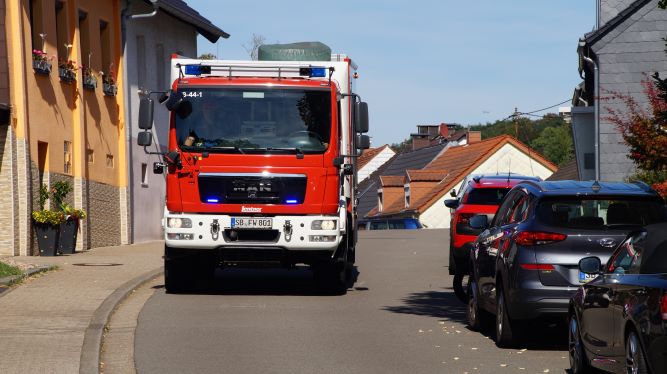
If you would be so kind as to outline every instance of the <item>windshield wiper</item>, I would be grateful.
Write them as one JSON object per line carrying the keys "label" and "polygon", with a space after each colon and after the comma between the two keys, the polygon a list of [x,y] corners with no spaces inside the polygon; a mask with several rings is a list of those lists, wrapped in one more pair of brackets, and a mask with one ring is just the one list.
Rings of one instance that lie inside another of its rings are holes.
{"label": "windshield wiper", "polygon": [[254,148],[251,150],[256,151],[263,151],[270,152],[274,151],[287,152],[294,152],[296,155],[297,159],[302,159],[304,158],[304,154],[302,150],[300,148],[296,147],[264,147],[262,148]]}
{"label": "windshield wiper", "polygon": [[210,147],[205,147],[206,150],[213,151],[223,151],[232,150],[236,151],[241,154],[245,154],[245,153],[242,148],[241,148],[234,146],[212,146]]}

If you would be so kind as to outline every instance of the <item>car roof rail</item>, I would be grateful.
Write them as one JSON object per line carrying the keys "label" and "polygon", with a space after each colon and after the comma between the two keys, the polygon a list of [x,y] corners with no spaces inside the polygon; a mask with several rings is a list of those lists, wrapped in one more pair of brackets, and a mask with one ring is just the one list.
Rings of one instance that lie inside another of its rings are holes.
{"label": "car roof rail", "polygon": [[524,185],[530,185],[539,190],[540,192],[544,192],[545,190],[541,184],[542,183],[537,181],[531,180],[524,180],[520,182],[517,186]]}
{"label": "car roof rail", "polygon": [[643,190],[650,193],[657,194],[657,190],[656,192],[651,186],[646,183],[642,181],[634,181],[630,183],[632,183],[638,186]]}

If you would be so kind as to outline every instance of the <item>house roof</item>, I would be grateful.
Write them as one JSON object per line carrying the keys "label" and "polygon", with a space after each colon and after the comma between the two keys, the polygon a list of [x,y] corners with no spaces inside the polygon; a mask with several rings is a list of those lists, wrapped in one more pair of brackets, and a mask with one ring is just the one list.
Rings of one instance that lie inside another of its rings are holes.
{"label": "house roof", "polygon": [[439,182],[444,179],[448,175],[447,171],[443,170],[407,170],[406,172],[408,180],[411,182],[418,182],[416,181],[425,182]]}
{"label": "house roof", "polygon": [[389,146],[385,144],[385,145],[375,148],[371,148],[363,151],[363,153],[359,157],[357,163],[357,168],[360,169],[370,162],[371,160]]}
{"label": "house roof", "polygon": [[397,156],[385,170],[381,175],[404,175],[405,171],[409,169],[421,169],[434,159],[446,146],[446,144],[438,144],[436,145],[422,148],[409,152],[402,153]]}
{"label": "house roof", "polygon": [[380,176],[381,186],[384,187],[403,187],[405,183],[405,179],[404,176]]}
{"label": "house roof", "polygon": [[620,24],[630,17],[645,5],[653,0],[637,0],[631,4],[601,27],[585,35],[584,38],[585,43],[592,46]]}
{"label": "house roof", "polygon": [[199,33],[212,43],[215,43],[220,37],[229,38],[230,35],[216,26],[211,22],[181,0],[157,0],[157,6],[162,10],[178,19],[195,27]]}
{"label": "house roof", "polygon": [[425,167],[423,171],[441,172],[447,170],[446,176],[438,182],[432,182],[432,188],[426,193],[421,194],[418,198],[411,197],[410,209],[406,209],[398,204],[394,204],[383,208],[382,215],[389,215],[407,211],[421,212],[430,206],[439,199],[457,183],[474,170],[504,145],[510,144],[527,154],[550,170],[556,171],[558,167],[510,135],[502,135],[475,143],[459,146],[451,147]]}
{"label": "house roof", "polygon": [[558,170],[548,178],[546,179],[547,181],[568,180],[579,180],[580,178],[577,165],[575,157],[573,159],[564,164],[560,166]]}

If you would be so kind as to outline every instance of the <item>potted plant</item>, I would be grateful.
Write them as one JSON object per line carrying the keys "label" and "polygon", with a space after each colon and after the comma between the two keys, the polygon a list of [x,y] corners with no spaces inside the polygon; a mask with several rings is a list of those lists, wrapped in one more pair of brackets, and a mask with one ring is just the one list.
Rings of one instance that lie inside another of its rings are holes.
{"label": "potted plant", "polygon": [[82,67],[83,83],[83,87],[86,89],[95,90],[97,86],[97,79],[93,72],[89,67],[85,66]]}
{"label": "potted plant", "polygon": [[99,73],[102,75],[103,89],[103,91],[106,96],[116,96],[117,92],[117,86],[115,80],[113,76],[114,74],[113,70],[110,70],[110,71],[109,75],[102,72]]}
{"label": "potted plant", "polygon": [[39,74],[46,75],[50,74],[52,65],[50,64],[48,55],[44,51],[35,49],[32,52],[32,62],[34,71]]}
{"label": "potted plant", "polygon": [[76,80],[76,72],[78,68],[75,61],[71,60],[60,60],[58,65],[59,69],[59,74],[61,81],[66,83],[70,83]]}
{"label": "potted plant", "polygon": [[74,254],[75,252],[77,237],[81,219],[86,219],[86,212],[83,210],[74,208],[67,204],[64,204],[63,211],[66,219],[60,225],[60,231],[59,252],[63,254]]}
{"label": "potted plant", "polygon": [[32,212],[33,225],[36,235],[41,256],[55,256],[57,253],[59,242],[60,225],[65,219],[64,213],[60,211],[53,211],[44,209],[45,202],[49,197],[49,192],[47,186],[43,184],[40,188],[39,203],[41,209]]}

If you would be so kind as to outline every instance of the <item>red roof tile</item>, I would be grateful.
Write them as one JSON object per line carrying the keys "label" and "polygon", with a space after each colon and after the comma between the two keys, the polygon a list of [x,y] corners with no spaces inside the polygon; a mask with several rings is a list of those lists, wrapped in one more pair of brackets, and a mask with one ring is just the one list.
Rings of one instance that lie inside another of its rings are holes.
{"label": "red roof tile", "polygon": [[363,153],[359,157],[357,163],[357,169],[361,169],[363,167],[386,148],[389,146],[387,145],[383,145],[383,146],[375,148],[371,148],[363,151]]}
{"label": "red roof tile", "polygon": [[403,187],[405,183],[405,177],[403,176],[380,176],[380,179],[382,187]]}
{"label": "red roof tile", "polygon": [[446,177],[448,173],[444,170],[420,170],[406,170],[408,180],[412,182],[416,181],[429,182],[439,182]]}

